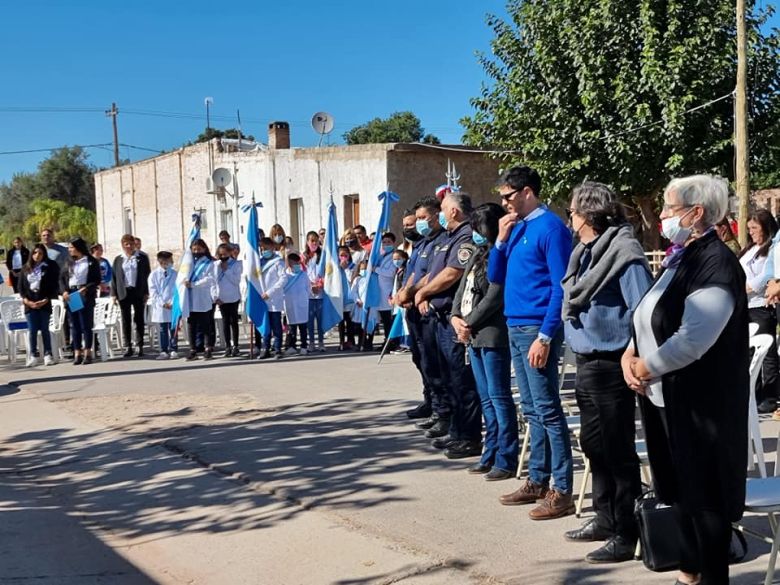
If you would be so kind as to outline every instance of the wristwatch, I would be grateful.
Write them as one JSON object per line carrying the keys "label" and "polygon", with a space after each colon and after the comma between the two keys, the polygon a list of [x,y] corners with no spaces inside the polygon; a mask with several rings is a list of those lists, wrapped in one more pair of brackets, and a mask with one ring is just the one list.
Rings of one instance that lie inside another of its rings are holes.
{"label": "wristwatch", "polygon": [[545,337],[539,336],[538,335],[537,339],[541,345],[545,346],[549,346],[550,344],[550,339]]}

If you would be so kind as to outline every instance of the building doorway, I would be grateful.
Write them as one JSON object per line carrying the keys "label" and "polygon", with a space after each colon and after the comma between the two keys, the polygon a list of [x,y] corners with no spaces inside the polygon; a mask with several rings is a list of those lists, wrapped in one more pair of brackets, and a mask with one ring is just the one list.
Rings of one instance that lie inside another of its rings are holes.
{"label": "building doorway", "polygon": [[353,226],[360,224],[360,202],[358,194],[352,194],[344,196],[344,229],[355,227]]}
{"label": "building doorway", "polygon": [[298,250],[302,250],[301,245],[305,238],[305,234],[303,233],[304,219],[303,199],[290,199],[290,223],[288,235],[293,239],[294,246]]}

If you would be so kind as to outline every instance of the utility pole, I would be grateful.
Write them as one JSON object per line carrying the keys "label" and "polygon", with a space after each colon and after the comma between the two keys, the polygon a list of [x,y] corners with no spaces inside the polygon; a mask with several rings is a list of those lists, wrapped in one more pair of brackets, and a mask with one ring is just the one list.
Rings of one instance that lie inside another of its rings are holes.
{"label": "utility pole", "polygon": [[116,105],[116,103],[112,103],[111,111],[110,109],[105,112],[107,116],[112,118],[113,131],[114,153],[114,163],[117,167],[120,165],[119,154],[118,131],[117,126],[117,118],[119,111]]}
{"label": "utility pole", "polygon": [[747,88],[747,40],[745,18],[745,0],[736,0],[737,31],[737,78],[735,94],[735,174],[736,192],[738,200],[738,221],[739,241],[741,246],[745,246],[747,242],[747,222],[749,198],[749,166],[748,133]]}

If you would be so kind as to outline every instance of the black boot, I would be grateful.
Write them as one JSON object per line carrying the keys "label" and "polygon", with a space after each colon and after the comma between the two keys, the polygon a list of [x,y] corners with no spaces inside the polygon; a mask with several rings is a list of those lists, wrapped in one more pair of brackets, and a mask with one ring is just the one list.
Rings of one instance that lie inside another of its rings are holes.
{"label": "black boot", "polygon": [[432,410],[430,403],[424,401],[420,403],[417,407],[406,411],[407,417],[411,419],[423,419],[431,416]]}
{"label": "black boot", "polygon": [[431,438],[441,437],[447,435],[449,431],[450,423],[449,419],[439,418],[425,433],[426,438]]}
{"label": "black boot", "polygon": [[430,429],[439,419],[438,415],[436,413],[432,413],[429,417],[422,420],[416,423],[415,422],[415,427],[419,429],[426,430]]}
{"label": "black boot", "polygon": [[456,459],[480,456],[482,453],[482,446],[481,441],[456,441],[446,448],[444,452],[445,456],[449,459]]}
{"label": "black boot", "polygon": [[608,540],[601,548],[597,549],[586,555],[585,560],[589,563],[597,564],[608,563],[617,563],[632,560],[636,549],[636,542],[628,539],[622,536],[616,535]]}
{"label": "black boot", "polygon": [[129,358],[133,356],[134,354],[134,350],[132,346],[131,345],[126,348],[126,349],[123,355],[124,358]]}

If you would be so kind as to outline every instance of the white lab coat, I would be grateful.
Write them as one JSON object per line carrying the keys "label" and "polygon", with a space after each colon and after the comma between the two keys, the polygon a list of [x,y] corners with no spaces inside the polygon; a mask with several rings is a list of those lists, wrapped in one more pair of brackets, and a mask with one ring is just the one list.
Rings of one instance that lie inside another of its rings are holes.
{"label": "white lab coat", "polygon": [[216,276],[213,262],[210,262],[208,267],[201,273],[196,281],[191,281],[190,296],[190,312],[207,312],[211,310],[217,298],[218,293],[217,288]]}
{"label": "white lab coat", "polygon": [[284,295],[284,308],[289,325],[303,324],[308,322],[308,313],[310,289],[311,287],[307,274],[303,272],[296,276],[288,269],[287,274],[288,284],[292,283],[287,289]]}
{"label": "white lab coat", "polygon": [[322,288],[318,293],[313,292],[311,289],[315,284],[322,284],[322,280],[319,274],[318,264],[314,256],[307,262],[305,269],[310,282],[310,293],[309,299],[319,299],[323,298]]}
{"label": "white lab coat", "polygon": [[176,294],[176,283],[177,273],[175,269],[171,268],[168,269],[168,278],[165,277],[165,271],[159,266],[151,272],[148,278],[149,298],[149,303],[151,311],[151,323],[171,323],[171,309],[165,308],[164,304],[172,304],[174,295]]}
{"label": "white lab coat", "polygon": [[[355,279],[351,286],[351,294],[355,301],[365,298],[366,289],[368,284],[368,278],[365,276],[359,277]],[[365,311],[365,307],[360,307],[356,301],[351,309],[351,316],[353,321],[362,327]],[[376,322],[377,313],[375,308],[370,308],[369,315],[369,319],[373,320],[375,324]],[[372,331],[367,332],[371,333]]]}
{"label": "white lab coat", "polygon": [[282,312],[284,309],[284,295],[283,288],[287,281],[287,276],[284,262],[277,254],[275,256],[261,264],[261,278],[262,292],[268,295],[266,302],[269,311],[274,312]]}
{"label": "white lab coat", "polygon": [[392,307],[389,301],[391,294],[392,296],[394,279],[397,269],[393,263],[393,253],[391,252],[382,257],[379,265],[376,269],[379,278],[378,280],[380,292],[380,300],[379,304],[375,309],[383,311],[390,310]]}
{"label": "white lab coat", "polygon": [[214,262],[214,268],[217,280],[218,294],[218,299],[224,303],[231,303],[238,302],[241,298],[240,284],[243,270],[243,266],[241,261],[229,261],[227,270],[222,270],[221,266],[222,262],[218,260]]}

